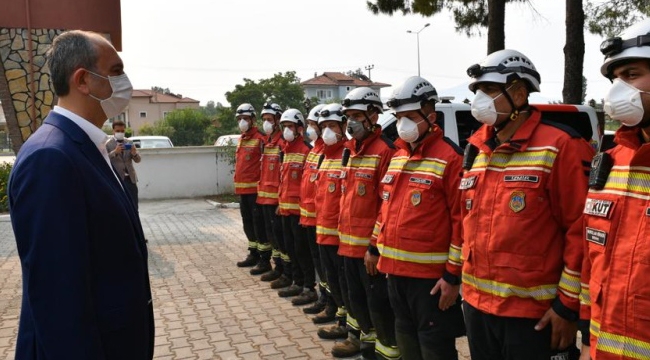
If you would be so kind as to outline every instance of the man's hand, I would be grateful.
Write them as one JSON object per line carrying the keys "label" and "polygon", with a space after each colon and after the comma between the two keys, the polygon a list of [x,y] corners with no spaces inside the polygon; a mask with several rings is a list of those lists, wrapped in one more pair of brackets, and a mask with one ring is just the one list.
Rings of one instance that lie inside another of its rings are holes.
{"label": "man's hand", "polygon": [[587,346],[583,344],[582,346],[581,353],[579,360],[591,360],[590,353],[590,346]]}
{"label": "man's hand", "polygon": [[379,258],[378,256],[374,255],[373,255],[368,251],[366,251],[364,258],[364,264],[366,268],[367,273],[370,275],[377,275],[378,273],[377,269],[377,265]]}
{"label": "man's hand", "polygon": [[280,212],[279,206],[278,205],[275,209],[275,215],[279,216],[281,215]]}
{"label": "man's hand", "polygon": [[114,149],[115,154],[122,154],[124,147],[125,146],[121,143],[117,143],[116,146],[115,151]]}
{"label": "man's hand", "polygon": [[136,148],[134,144],[132,144],[131,147],[130,152],[132,156],[135,156],[137,153]]}
{"label": "man's hand", "polygon": [[535,330],[540,331],[550,324],[552,329],[551,344],[551,348],[560,350],[565,349],[574,342],[576,338],[577,326],[577,322],[571,322],[561,317],[551,308],[550,308],[536,325]]}
{"label": "man's hand", "polygon": [[440,278],[429,294],[434,295],[439,291],[441,291],[441,294],[439,302],[439,308],[444,311],[453,305],[454,305],[459,294],[460,285],[452,285],[450,284],[442,278]]}

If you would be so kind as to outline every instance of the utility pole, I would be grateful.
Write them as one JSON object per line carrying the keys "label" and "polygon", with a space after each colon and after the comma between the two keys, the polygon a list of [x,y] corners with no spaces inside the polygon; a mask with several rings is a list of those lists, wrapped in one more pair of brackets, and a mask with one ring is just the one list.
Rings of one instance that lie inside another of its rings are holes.
{"label": "utility pole", "polygon": [[368,70],[368,78],[371,79],[371,70],[374,69],[374,63],[373,65],[369,65],[365,66],[365,69]]}

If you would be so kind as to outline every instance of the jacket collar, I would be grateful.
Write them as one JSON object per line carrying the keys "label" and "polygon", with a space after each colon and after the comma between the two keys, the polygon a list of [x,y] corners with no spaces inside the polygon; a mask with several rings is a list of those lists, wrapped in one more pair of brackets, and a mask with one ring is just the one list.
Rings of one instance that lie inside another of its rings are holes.
{"label": "jacket collar", "polygon": [[[515,132],[512,136],[511,139],[500,145],[505,146],[515,151],[525,151],[535,130],[541,121],[541,112],[531,105],[530,110],[530,116]],[[483,125],[478,131],[469,138],[469,142],[477,147],[485,153],[492,153],[496,147],[496,137],[494,129],[494,126]]]}

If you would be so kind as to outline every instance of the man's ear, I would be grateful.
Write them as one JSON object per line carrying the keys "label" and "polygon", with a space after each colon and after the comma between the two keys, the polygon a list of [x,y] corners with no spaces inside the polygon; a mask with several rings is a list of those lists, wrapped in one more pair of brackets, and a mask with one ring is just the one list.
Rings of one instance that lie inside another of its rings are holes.
{"label": "man's ear", "polygon": [[89,74],[84,68],[79,68],[74,71],[70,77],[69,84],[70,90],[75,89],[85,95],[89,95],[90,91],[87,80]]}

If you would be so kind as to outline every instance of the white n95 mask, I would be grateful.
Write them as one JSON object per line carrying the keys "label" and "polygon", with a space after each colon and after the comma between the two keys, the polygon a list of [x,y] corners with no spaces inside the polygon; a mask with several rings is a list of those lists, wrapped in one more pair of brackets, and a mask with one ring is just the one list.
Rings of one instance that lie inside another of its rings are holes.
{"label": "white n95 mask", "polygon": [[110,76],[106,77],[88,70],[85,70],[98,77],[109,80],[112,91],[112,95],[106,99],[100,99],[89,93],[89,96],[99,101],[107,119],[116,117],[120,115],[128,105],[131,99],[133,88],[128,76],[124,74],[117,76]]}
{"label": "white n95 mask", "polygon": [[333,145],[337,143],[338,139],[338,134],[329,128],[325,128],[325,130],[323,130],[322,137],[323,140],[326,145]]}
{"label": "white n95 mask", "polygon": [[286,141],[291,142],[295,139],[295,135],[292,129],[288,128],[284,128],[283,133],[283,137]]}
{"label": "white n95 mask", "polygon": [[476,94],[474,99],[471,104],[471,112],[472,116],[482,123],[490,126],[494,125],[497,119],[498,115],[494,102],[494,100],[503,94],[503,92],[496,97],[494,99],[482,91],[477,89]]}
{"label": "white n95 mask", "polygon": [[408,143],[412,143],[416,141],[419,137],[418,124],[425,120],[423,120],[417,123],[410,119],[406,117],[401,117],[398,122],[397,125],[398,136],[404,141]]}
{"label": "white n95 mask", "polygon": [[308,138],[312,141],[314,141],[318,139],[318,134],[316,129],[311,125],[310,125],[305,129],[305,133]]}
{"label": "white n95 mask", "polygon": [[623,126],[632,127],[638,125],[641,121],[644,114],[644,110],[641,98],[641,93],[648,93],[638,89],[631,85],[617,78],[613,80],[613,84],[605,98],[604,111],[612,118],[620,122]]}
{"label": "white n95 mask", "polygon": [[114,134],[114,138],[118,141],[123,141],[125,137],[125,134],[122,132],[118,132]]}
{"label": "white n95 mask", "polygon": [[248,121],[242,119],[238,121],[238,126],[240,130],[240,131],[245,132],[249,130],[249,125]]}
{"label": "white n95 mask", "polygon": [[274,123],[268,121],[264,121],[263,126],[263,128],[266,134],[268,135],[272,133],[273,132],[274,124]]}

